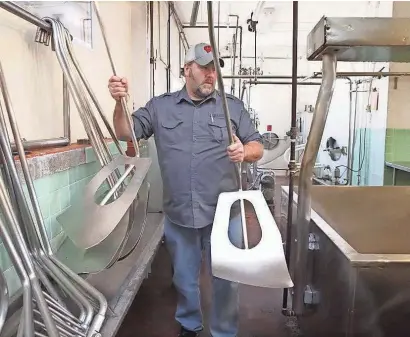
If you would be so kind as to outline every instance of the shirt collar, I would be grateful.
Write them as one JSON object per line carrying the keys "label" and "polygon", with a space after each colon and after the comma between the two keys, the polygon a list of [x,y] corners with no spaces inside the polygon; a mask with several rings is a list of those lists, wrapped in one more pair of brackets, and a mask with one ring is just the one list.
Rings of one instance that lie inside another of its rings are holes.
{"label": "shirt collar", "polygon": [[[185,100],[187,102],[188,102],[192,103],[192,99],[189,96],[186,89],[186,85],[184,85],[184,86],[179,92],[176,98],[176,103],[178,104]],[[205,99],[205,101],[210,99],[214,99],[216,100],[220,95],[218,91],[216,90],[214,90],[214,91],[210,96]]]}

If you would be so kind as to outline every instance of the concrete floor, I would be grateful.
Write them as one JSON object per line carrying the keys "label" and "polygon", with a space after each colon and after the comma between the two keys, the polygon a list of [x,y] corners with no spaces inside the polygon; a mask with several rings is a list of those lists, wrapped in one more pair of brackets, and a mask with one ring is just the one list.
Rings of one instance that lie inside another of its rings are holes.
{"label": "concrete floor", "polygon": [[[177,336],[179,328],[174,319],[174,315],[176,303],[176,294],[172,284],[172,278],[170,260],[164,245],[162,245],[153,263],[151,275],[143,283],[118,333],[118,337],[144,336],[149,337],[167,337]],[[281,314],[282,300],[282,290],[257,288],[243,285],[240,288],[240,333],[238,337],[283,337],[300,336],[295,319],[286,317]],[[207,271],[203,268],[201,275],[201,293],[204,316],[206,326],[208,308],[210,304],[211,284]],[[252,209],[248,204],[246,208],[249,239],[255,244],[260,240],[260,230]],[[283,184],[287,184],[287,178],[277,177],[275,218],[279,221],[280,196],[280,188]],[[207,327],[201,335],[209,336]]]}

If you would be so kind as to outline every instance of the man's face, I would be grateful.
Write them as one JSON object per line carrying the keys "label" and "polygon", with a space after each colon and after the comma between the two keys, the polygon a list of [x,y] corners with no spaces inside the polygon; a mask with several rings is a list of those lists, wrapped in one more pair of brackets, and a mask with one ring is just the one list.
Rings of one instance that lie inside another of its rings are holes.
{"label": "man's face", "polygon": [[185,66],[185,70],[186,84],[189,89],[196,95],[201,98],[204,98],[212,94],[215,89],[216,81],[216,72],[215,67],[213,62],[212,62],[205,66],[201,66],[193,61],[192,63]]}

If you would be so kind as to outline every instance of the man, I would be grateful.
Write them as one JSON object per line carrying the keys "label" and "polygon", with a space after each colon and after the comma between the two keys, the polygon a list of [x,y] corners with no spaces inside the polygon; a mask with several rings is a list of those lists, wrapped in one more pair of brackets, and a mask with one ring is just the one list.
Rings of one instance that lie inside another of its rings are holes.
{"label": "man", "polygon": [[[231,95],[227,95],[227,99],[236,143],[230,145],[220,94],[215,90],[216,73],[210,44],[200,43],[189,49],[185,57],[184,74],[186,84],[182,90],[152,98],[146,105],[133,113],[134,131],[138,140],[142,138],[146,139],[154,134],[163,183],[164,196],[163,207],[165,215],[165,241],[172,260],[174,272],[173,281],[178,294],[178,302],[175,317],[181,326],[180,337],[196,337],[203,328],[199,288],[199,276],[203,250],[209,270],[211,266],[210,237],[218,196],[222,192],[238,190],[234,164],[240,162],[253,162],[259,160],[263,153],[260,134],[256,131],[242,101]],[[236,337],[238,328],[238,284],[213,277],[213,292],[210,330],[212,337]],[[109,81],[109,90],[116,103],[114,113],[114,128],[119,139],[130,140],[130,134],[126,119],[121,107],[120,99],[127,96],[128,88],[126,78],[112,77]],[[231,209],[230,236],[232,243],[242,248],[242,233],[239,207],[236,205]]]}

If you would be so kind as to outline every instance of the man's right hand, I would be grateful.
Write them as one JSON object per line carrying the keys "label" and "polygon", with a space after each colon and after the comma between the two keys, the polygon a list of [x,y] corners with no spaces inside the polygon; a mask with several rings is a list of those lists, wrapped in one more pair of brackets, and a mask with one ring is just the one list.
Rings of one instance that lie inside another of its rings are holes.
{"label": "man's right hand", "polygon": [[108,87],[111,95],[116,101],[120,101],[122,97],[127,97],[128,95],[128,83],[126,78],[121,78],[117,76],[112,76],[109,80]]}

